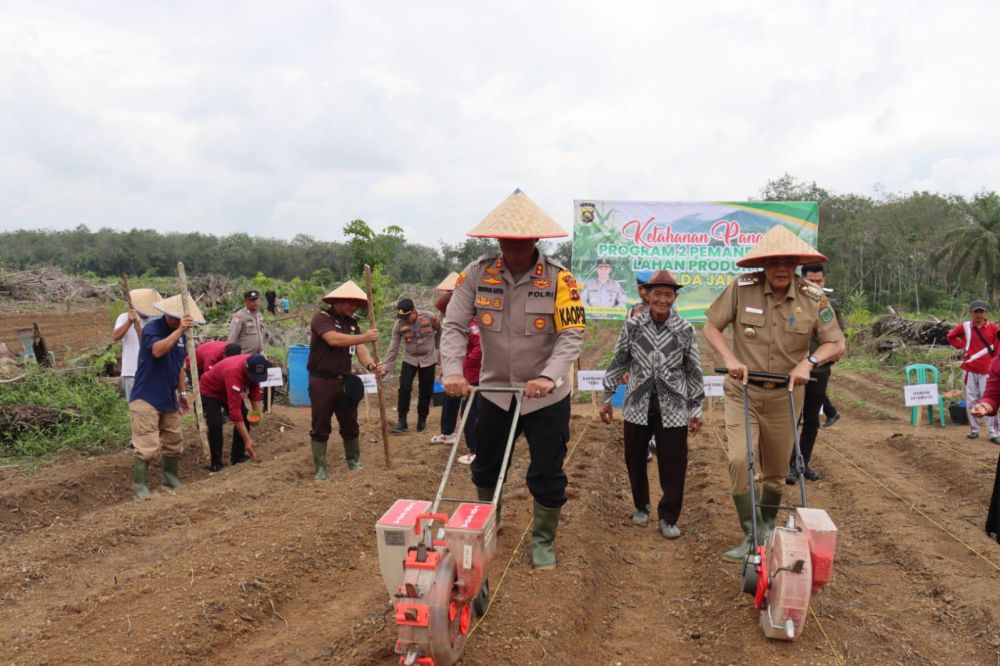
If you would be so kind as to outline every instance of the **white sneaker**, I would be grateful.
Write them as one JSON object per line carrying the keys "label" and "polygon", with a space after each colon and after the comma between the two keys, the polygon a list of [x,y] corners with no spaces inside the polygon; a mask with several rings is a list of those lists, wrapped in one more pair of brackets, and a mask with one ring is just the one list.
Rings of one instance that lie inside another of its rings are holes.
{"label": "white sneaker", "polygon": [[431,437],[431,443],[436,444],[452,444],[457,440],[457,435],[452,434],[452,435],[439,434]]}
{"label": "white sneaker", "polygon": [[476,457],[476,454],[472,453],[468,453],[463,455],[458,458],[459,463],[468,465],[472,463]]}

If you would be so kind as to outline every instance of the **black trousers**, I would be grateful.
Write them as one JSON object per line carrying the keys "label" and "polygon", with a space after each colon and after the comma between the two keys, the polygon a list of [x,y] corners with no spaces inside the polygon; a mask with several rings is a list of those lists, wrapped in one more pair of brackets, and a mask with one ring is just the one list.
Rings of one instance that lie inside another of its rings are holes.
{"label": "black trousers", "polygon": [[[827,418],[835,417],[839,412],[831,402],[825,391],[824,392],[822,406],[822,411]],[[827,373],[827,381],[829,381],[830,373]]]}
{"label": "black trousers", "polygon": [[[830,372],[811,373],[811,378],[815,378],[816,382],[807,382],[805,388],[801,418],[802,424],[800,439],[800,447],[805,464],[809,465],[820,425],[819,416],[820,409],[824,404],[827,386],[830,378]],[[794,475],[798,471],[795,466],[795,453],[793,448],[790,459],[790,470]]]}
{"label": "black trousers", "polygon": [[657,445],[656,460],[662,496],[657,507],[658,518],[673,526],[678,522],[682,507],[688,457],[688,431],[686,426],[663,428],[659,409],[650,410],[647,426],[624,421],[624,456],[635,508],[644,510],[650,503],[647,456],[650,437],[655,436]]}
{"label": "black trousers", "polygon": [[435,377],[435,364],[418,368],[403,361],[400,374],[398,400],[397,407],[399,421],[405,421],[409,410],[413,382],[415,375],[418,379],[418,396],[417,411],[418,421],[425,422],[429,413],[429,409],[432,396]]}
{"label": "black trousers", "polygon": [[[566,396],[563,400],[520,417],[514,439],[524,434],[528,444],[530,460],[526,476],[527,487],[534,498],[539,504],[548,508],[557,508],[565,504],[567,477],[563,469],[569,435],[570,397]],[[503,456],[514,414],[514,403],[512,399],[510,409],[504,410],[483,396],[478,399],[478,419],[476,427],[476,457],[471,466],[472,480],[477,487],[487,488],[495,486],[500,473]]]}
{"label": "black trousers", "polygon": [[[202,404],[206,422],[212,465],[221,465],[224,445],[224,436],[223,431],[224,417],[228,412],[228,406],[226,402],[218,399],[202,395]],[[245,454],[245,442],[234,426],[232,433],[232,440],[230,460],[231,464],[236,464]],[[241,411],[244,423],[249,433],[251,427],[247,419],[248,411],[244,402],[241,406]]]}
{"label": "black trousers", "polygon": [[332,417],[337,417],[340,434],[345,441],[357,438],[360,432],[357,416],[357,403],[349,399],[345,392],[345,382],[341,379],[329,379],[309,376],[308,390],[311,406],[311,426],[310,437],[313,442],[327,443],[332,430]]}
{"label": "black trousers", "polygon": [[988,510],[988,514],[986,524],[986,530],[987,534],[993,534],[997,542],[1000,543],[1000,457],[998,457],[997,467],[992,494]]}

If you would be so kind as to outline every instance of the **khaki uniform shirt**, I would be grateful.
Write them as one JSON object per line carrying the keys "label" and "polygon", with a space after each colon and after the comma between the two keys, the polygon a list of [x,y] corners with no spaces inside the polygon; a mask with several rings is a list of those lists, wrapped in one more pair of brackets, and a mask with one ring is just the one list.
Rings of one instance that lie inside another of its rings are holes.
{"label": "khaki uniform shirt", "polygon": [[796,275],[783,298],[776,299],[762,272],[740,275],[706,311],[707,320],[720,330],[733,323],[733,352],[737,359],[747,365],[750,370],[786,374],[809,355],[810,342],[814,335],[820,344],[842,340],[844,336],[838,324],[832,307],[822,289]]}
{"label": "khaki uniform shirt", "polygon": [[[460,274],[443,323],[441,351],[444,376],[461,375],[470,321],[475,317],[478,323],[483,354],[480,382],[482,386],[523,387],[532,379],[544,376],[558,385],[547,397],[524,399],[522,413],[529,413],[559,402],[570,393],[569,369],[579,355],[585,331],[585,314],[577,282],[569,271],[552,259],[539,253],[535,265],[516,281],[500,255],[485,255],[472,263]],[[484,393],[483,397],[504,409],[510,408],[512,395]]]}
{"label": "khaki uniform shirt", "polygon": [[263,323],[263,318],[259,311],[255,314],[244,307],[235,313],[231,321],[230,329],[227,342],[240,344],[241,354],[263,353],[265,346]]}
{"label": "khaki uniform shirt", "polygon": [[401,319],[397,319],[392,330],[390,347],[384,362],[385,367],[392,371],[400,346],[403,350],[403,362],[416,367],[428,367],[436,364],[438,360],[438,348],[441,326],[440,320],[435,316],[418,310],[416,319],[412,322],[406,322]]}
{"label": "khaki uniform shirt", "polygon": [[584,303],[588,306],[599,306],[612,307],[625,306],[626,302],[624,290],[618,282],[611,280],[603,284],[596,278],[585,283],[584,287],[583,296]]}

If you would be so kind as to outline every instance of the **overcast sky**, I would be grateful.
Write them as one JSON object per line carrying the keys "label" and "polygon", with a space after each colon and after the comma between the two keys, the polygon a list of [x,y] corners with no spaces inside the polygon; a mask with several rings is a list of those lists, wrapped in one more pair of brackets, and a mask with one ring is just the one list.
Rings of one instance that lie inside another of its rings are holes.
{"label": "overcast sky", "polygon": [[249,234],[289,239],[300,233],[335,241],[348,221],[360,216],[375,227],[398,223],[416,243],[454,242],[517,186],[570,229],[573,199],[742,200],[786,172],[839,192],[930,190],[966,194],[1000,187],[1000,53],[996,50],[999,2],[734,2],[380,2],[205,2],[114,0],[59,2],[3,0],[0,4],[0,229],[102,227]]}

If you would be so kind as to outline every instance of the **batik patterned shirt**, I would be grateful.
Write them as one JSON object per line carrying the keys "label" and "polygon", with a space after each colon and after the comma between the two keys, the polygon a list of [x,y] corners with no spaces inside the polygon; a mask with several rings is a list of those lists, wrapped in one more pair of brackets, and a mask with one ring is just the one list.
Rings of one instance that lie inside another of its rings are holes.
{"label": "batik patterned shirt", "polygon": [[629,375],[624,405],[625,421],[647,426],[651,395],[657,396],[664,428],[686,426],[690,418],[701,418],[704,395],[703,374],[695,329],[693,325],[672,312],[664,323],[657,325],[648,312],[627,321],[623,326],[604,380],[604,402],[609,405],[619,382],[625,373]]}

